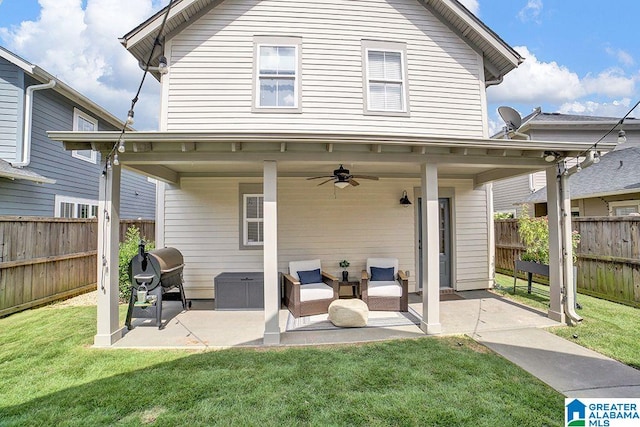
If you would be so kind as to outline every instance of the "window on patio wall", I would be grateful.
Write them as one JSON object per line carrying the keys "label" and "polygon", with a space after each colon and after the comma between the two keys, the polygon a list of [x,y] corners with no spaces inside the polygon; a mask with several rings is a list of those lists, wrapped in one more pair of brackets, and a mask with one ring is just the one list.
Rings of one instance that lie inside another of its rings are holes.
{"label": "window on patio wall", "polygon": [[264,242],[264,227],[263,206],[264,198],[262,192],[263,191],[262,184],[240,184],[239,190],[240,200],[240,250],[262,249]]}

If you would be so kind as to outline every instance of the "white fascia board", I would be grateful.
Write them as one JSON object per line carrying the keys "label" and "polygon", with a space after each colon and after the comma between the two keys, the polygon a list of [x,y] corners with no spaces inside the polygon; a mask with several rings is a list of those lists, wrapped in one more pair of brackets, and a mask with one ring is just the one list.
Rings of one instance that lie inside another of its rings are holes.
{"label": "white fascia board", "polygon": [[0,46],[0,57],[17,66],[26,72],[32,74],[34,69],[35,65],[32,64],[5,49]]}
{"label": "white fascia board", "polygon": [[[201,142],[205,143],[256,142],[269,142],[363,144],[430,146],[491,149],[534,151],[538,150],[575,151],[583,151],[593,147],[591,142],[542,141],[526,140],[515,140],[480,138],[465,138],[429,136],[405,134],[396,135],[347,133],[333,134],[322,133],[272,132],[173,132],[142,131],[126,133],[127,142],[148,143],[164,143]],[[115,143],[120,135],[118,131],[104,132],[83,132],[49,131],[48,135],[50,139],[62,142],[75,143]],[[613,149],[618,144],[610,143],[601,143],[598,147],[602,150]]]}
{"label": "white fascia board", "polygon": [[[147,37],[158,30],[162,24],[167,6],[159,11],[153,16],[144,22],[121,38],[119,39],[122,45],[128,50]],[[181,0],[172,5],[167,20],[170,20],[177,15],[180,14],[198,0]]]}
{"label": "white fascia board", "polygon": [[476,17],[469,12],[462,9],[458,3],[451,0],[438,0],[444,5],[454,14],[461,19],[474,31],[480,35],[494,48],[498,51],[516,67],[521,63],[523,58],[512,48],[505,43],[499,36],[491,30]]}

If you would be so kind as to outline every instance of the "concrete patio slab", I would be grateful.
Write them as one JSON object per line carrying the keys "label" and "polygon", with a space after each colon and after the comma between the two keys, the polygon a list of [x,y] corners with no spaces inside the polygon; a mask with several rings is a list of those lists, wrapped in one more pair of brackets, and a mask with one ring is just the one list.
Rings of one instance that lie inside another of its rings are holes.
{"label": "concrete patio slab", "polygon": [[470,335],[476,340],[532,374],[568,397],[585,398],[605,398],[618,397],[637,398],[640,394],[640,371],[543,330],[531,328],[494,331],[480,331]]}

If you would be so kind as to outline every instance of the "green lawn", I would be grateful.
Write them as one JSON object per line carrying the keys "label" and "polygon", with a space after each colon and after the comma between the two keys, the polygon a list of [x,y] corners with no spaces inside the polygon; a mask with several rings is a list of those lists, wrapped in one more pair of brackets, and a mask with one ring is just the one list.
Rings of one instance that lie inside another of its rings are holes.
{"label": "green lawn", "polygon": [[95,307],[58,307],[52,306],[20,313],[0,320],[0,426],[45,425],[49,426],[146,425],[205,425],[272,426],[305,425],[486,426],[562,426],[564,397],[520,369],[466,337],[428,338],[361,345],[306,348],[238,349],[210,352],[169,351],[99,350],[90,348],[95,328]]}
{"label": "green lawn", "polygon": [[[576,327],[562,327],[550,328],[550,331],[557,335],[599,352],[640,370],[640,309],[635,308],[580,294],[576,299],[583,308],[576,311],[584,320]],[[496,281],[500,288],[495,290],[499,293],[520,302],[547,311],[549,301],[548,297],[535,294],[528,295],[525,289],[518,289],[515,296],[513,292],[513,278],[506,275],[496,274]],[[549,290],[545,285],[534,285],[542,289]],[[519,281],[519,285],[526,286],[526,281]]]}

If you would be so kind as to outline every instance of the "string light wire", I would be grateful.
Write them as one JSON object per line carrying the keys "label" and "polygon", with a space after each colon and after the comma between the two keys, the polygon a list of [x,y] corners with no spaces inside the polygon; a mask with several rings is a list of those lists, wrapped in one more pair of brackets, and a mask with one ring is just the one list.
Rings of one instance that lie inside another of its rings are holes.
{"label": "string light wire", "polygon": [[105,167],[102,174],[105,176],[112,163],[111,160],[113,157],[113,164],[118,165],[119,162],[116,151],[124,152],[124,136],[129,125],[132,124],[134,115],[134,109],[137,102],[147,75],[149,71],[150,64],[153,58],[157,46],[161,46],[160,40],[174,0],[170,0],[163,18],[160,28],[156,37],[155,38],[153,47],[146,62],[143,74],[135,96],[131,101],[131,105],[127,115],[127,119],[124,123],[118,138],[107,156],[105,163]]}
{"label": "string light wire", "polygon": [[[633,111],[640,103],[640,99],[621,119],[616,122],[614,126],[610,129],[590,147],[582,152],[577,156],[575,157],[577,165],[581,168],[580,166],[580,162],[579,158],[584,156],[591,151],[597,149],[597,145],[601,142],[617,128],[622,125],[624,121]],[[599,155],[597,156],[598,160],[594,163],[599,163]]]}

